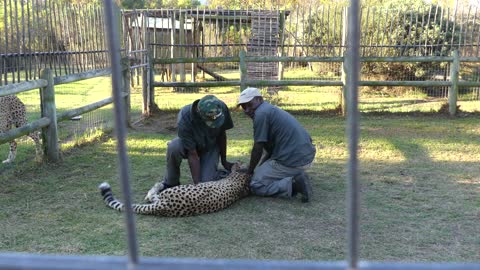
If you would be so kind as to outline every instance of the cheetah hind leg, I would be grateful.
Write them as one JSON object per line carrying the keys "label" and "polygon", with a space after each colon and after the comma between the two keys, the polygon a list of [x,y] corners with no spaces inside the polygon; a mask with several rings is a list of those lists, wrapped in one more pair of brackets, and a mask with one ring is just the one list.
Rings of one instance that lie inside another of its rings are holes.
{"label": "cheetah hind leg", "polygon": [[159,200],[159,192],[164,189],[163,183],[161,182],[157,182],[147,193],[147,194],[144,199],[146,201],[152,203]]}
{"label": "cheetah hind leg", "polygon": [[30,139],[31,137],[35,143],[35,152],[36,150],[35,160],[37,163],[41,163],[43,159],[43,153],[40,141],[40,138],[38,133],[34,131],[30,134],[29,135]]}
{"label": "cheetah hind leg", "polygon": [[3,163],[10,163],[14,161],[16,156],[16,152],[17,144],[15,140],[14,140],[10,142],[10,150],[7,159],[2,162]]}
{"label": "cheetah hind leg", "polygon": [[248,167],[248,165],[239,160],[237,160],[233,165],[231,169],[232,172],[242,172],[242,173],[247,171]]}

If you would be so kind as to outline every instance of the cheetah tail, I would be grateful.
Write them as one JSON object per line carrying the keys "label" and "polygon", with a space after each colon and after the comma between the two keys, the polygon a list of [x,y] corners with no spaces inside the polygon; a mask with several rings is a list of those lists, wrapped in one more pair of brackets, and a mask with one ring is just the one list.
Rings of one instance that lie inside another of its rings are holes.
{"label": "cheetah tail", "polygon": [[[111,208],[120,211],[124,211],[125,209],[125,205],[114,197],[112,192],[111,187],[107,182],[103,182],[98,186],[99,190],[100,188],[101,194],[106,205]],[[156,210],[156,205],[153,203],[149,204],[133,204],[132,207],[133,211],[138,214],[154,214]]]}
{"label": "cheetah tail", "polygon": [[111,187],[107,182],[103,182],[97,187],[100,189],[103,199],[107,206],[111,208],[119,211],[123,211],[124,209],[124,204],[116,199],[114,197],[112,192]]}

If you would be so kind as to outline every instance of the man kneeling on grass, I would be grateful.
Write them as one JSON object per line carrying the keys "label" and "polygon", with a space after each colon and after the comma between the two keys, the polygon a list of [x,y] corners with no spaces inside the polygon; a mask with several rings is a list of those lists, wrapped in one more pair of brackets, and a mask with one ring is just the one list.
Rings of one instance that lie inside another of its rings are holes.
{"label": "man kneeling on grass", "polygon": [[254,142],[249,167],[247,173],[253,174],[250,186],[253,193],[257,195],[264,196],[284,197],[290,198],[301,192],[302,196],[302,202],[307,202],[311,199],[312,189],[308,176],[305,171],[311,167],[316,153],[316,149],[309,134],[299,122],[289,113],[265,101],[257,88],[247,88],[241,92],[237,105],[241,106],[247,116],[253,119],[254,137]]}
{"label": "man kneeling on grass", "polygon": [[[226,157],[227,143],[226,130],[233,128],[233,122],[228,108],[224,102],[212,95],[208,95],[185,106],[179,112],[177,121],[178,127],[178,136],[168,143],[166,159],[167,163],[164,177],[161,181],[155,184],[147,193],[145,200],[152,201],[152,197],[163,190],[180,184],[180,168],[182,161],[187,158],[192,178],[194,184],[222,179],[228,175],[232,167],[233,163],[227,161]],[[217,167],[220,159],[223,169]]]}

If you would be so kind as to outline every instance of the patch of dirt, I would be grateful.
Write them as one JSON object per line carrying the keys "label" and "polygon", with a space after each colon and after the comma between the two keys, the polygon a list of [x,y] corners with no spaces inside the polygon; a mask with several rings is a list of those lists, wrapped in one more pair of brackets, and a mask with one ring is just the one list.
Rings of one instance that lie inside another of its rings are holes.
{"label": "patch of dirt", "polygon": [[175,134],[177,130],[177,113],[173,112],[157,111],[155,113],[147,117],[143,116],[139,119],[132,121],[131,128],[135,130],[147,133]]}

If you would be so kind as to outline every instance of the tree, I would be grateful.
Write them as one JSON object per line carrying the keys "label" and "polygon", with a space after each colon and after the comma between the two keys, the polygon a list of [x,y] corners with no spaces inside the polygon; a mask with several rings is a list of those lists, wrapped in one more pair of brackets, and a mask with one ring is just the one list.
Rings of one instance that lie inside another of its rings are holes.
{"label": "tree", "polygon": [[201,2],[198,0],[166,0],[163,5],[162,7],[169,8],[191,8],[199,6],[201,6]]}
{"label": "tree", "polygon": [[141,9],[145,8],[145,0],[117,0],[117,3],[120,8],[129,9]]}

